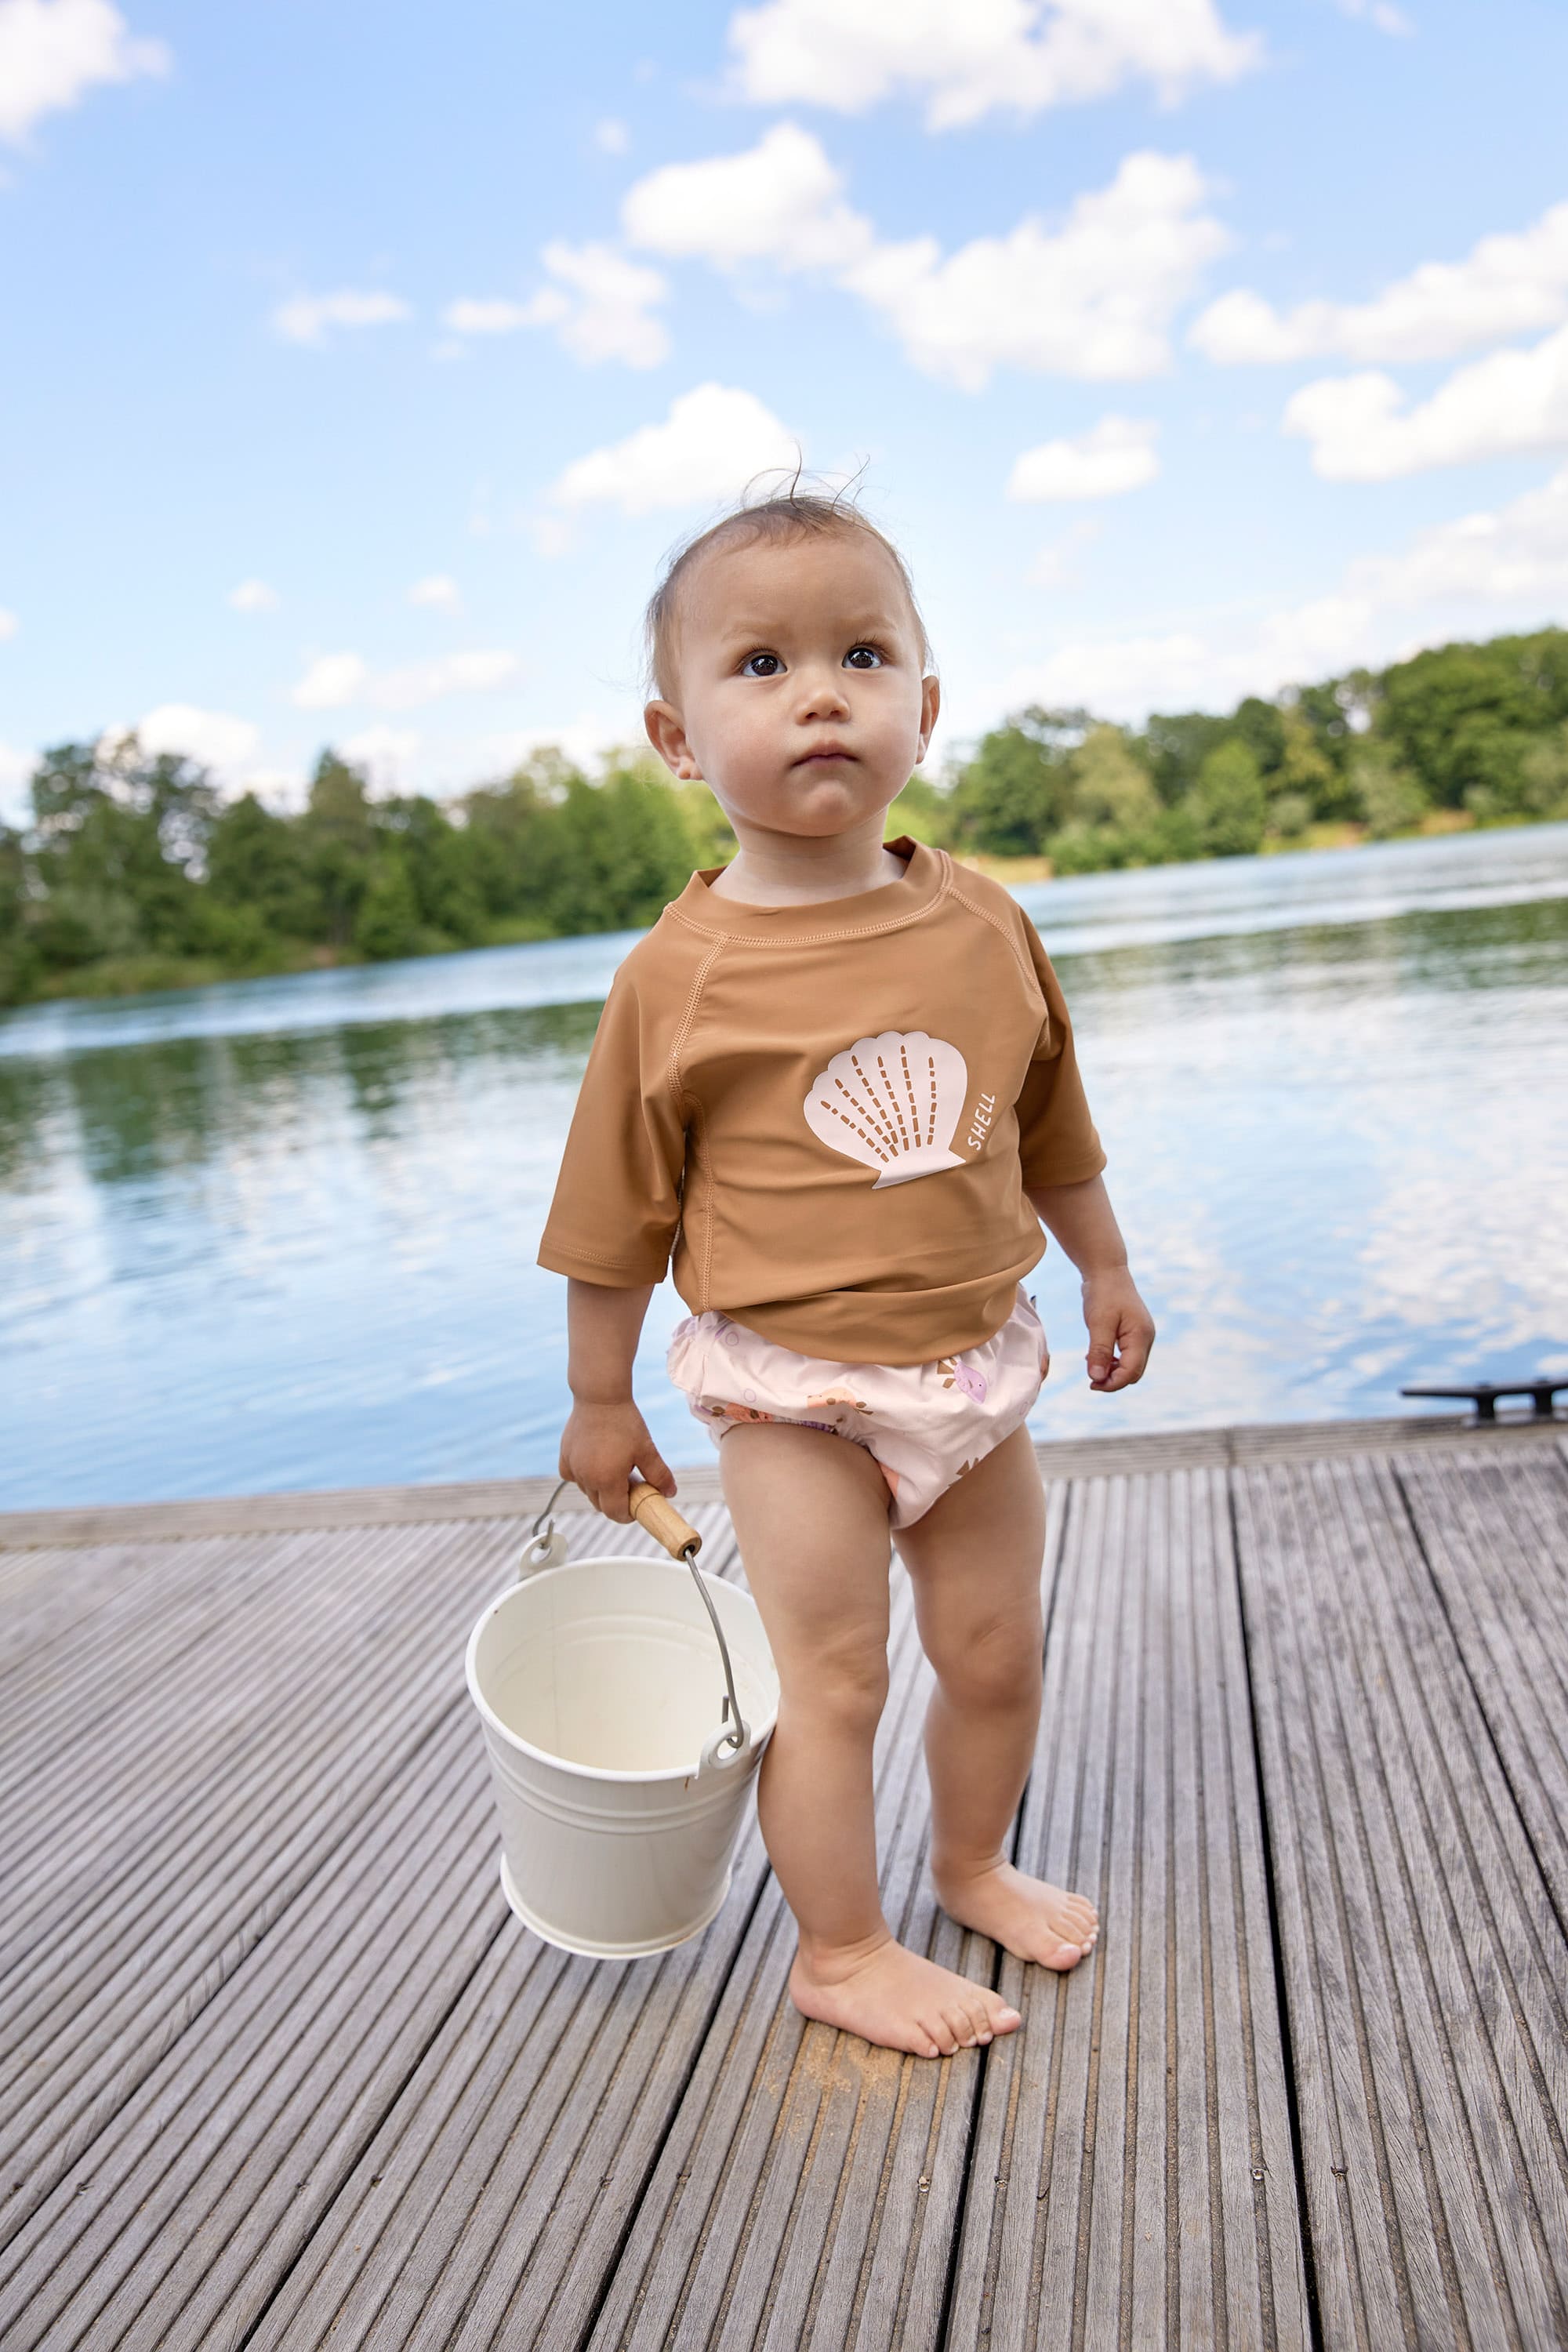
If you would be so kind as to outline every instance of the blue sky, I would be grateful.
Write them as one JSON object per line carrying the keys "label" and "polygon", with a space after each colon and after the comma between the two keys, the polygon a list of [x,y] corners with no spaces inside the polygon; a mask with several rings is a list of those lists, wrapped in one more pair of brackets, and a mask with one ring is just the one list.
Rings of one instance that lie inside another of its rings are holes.
{"label": "blue sky", "polygon": [[829,472],[864,465],[867,503],[908,550],[938,652],[949,713],[938,756],[1026,699],[1084,702],[1112,716],[1210,706],[1435,641],[1565,618],[1568,588],[1568,190],[1561,124],[1568,14],[1548,5],[1433,5],[1421,0],[765,0],[752,8],[357,5],[357,1],[0,0],[0,262],[6,336],[0,452],[0,806],[15,814],[37,747],[129,724],[286,804],[326,740],[369,760],[379,781],[458,791],[552,739],[584,753],[637,730],[637,620],[663,551],[786,447]]}

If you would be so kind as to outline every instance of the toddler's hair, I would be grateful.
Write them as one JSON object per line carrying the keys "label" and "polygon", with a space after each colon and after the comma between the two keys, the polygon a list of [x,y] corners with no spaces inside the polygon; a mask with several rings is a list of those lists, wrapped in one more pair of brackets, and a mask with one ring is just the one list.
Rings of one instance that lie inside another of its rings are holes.
{"label": "toddler's hair", "polygon": [[898,548],[858,507],[851,488],[811,489],[798,469],[783,492],[755,499],[748,493],[726,514],[674,548],[645,614],[646,682],[654,695],[666,696],[673,680],[673,650],[680,583],[704,556],[722,548],[830,534],[859,534],[878,543],[893,563],[907,597],[921,646],[923,665],[931,666],[931,651],[907,564]]}

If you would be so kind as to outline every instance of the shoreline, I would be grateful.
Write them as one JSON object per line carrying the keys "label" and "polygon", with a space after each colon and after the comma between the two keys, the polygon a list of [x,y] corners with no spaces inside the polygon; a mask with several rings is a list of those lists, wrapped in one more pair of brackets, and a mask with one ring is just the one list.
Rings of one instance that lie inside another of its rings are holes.
{"label": "shoreline", "polygon": [[[0,1507],[0,1549],[41,1549],[338,1527],[367,1528],[535,1517],[548,1505],[560,1482],[553,1471],[453,1481],[192,1496],[156,1501]],[[1502,1454],[1544,1446],[1559,1456],[1568,1441],[1568,1412],[1547,1417],[1505,1404],[1492,1423],[1450,1411],[1411,1412],[1370,1417],[1214,1424],[1089,1437],[1034,1438],[1033,1451],[1047,1480],[1409,1455],[1463,1444]],[[694,1506],[722,1499],[718,1466],[710,1460],[674,1465],[679,1501]],[[597,1517],[570,1481],[557,1513]]]}
{"label": "shoreline", "polygon": [[[68,974],[58,974],[21,1001],[0,1006],[0,1020],[46,1005],[104,1003],[326,971],[374,968],[385,960],[303,944],[295,953],[277,954],[240,970],[211,959],[143,954],[107,960]],[[1365,825],[1346,821],[1315,825],[1300,839],[1268,841],[1255,856],[1268,857],[1379,847],[1471,833],[1479,835],[1534,829],[1518,819],[1481,825],[1463,811],[1431,811],[1418,826],[1373,839]],[[1042,856],[1005,856],[949,849],[956,864],[1010,887],[1056,879],[1052,859]],[[497,925],[508,935],[391,961],[435,961],[447,955],[471,955],[517,944],[550,944],[596,933],[546,934],[531,925]],[[1169,865],[1095,868],[1092,873],[1170,871],[1246,863],[1243,859],[1213,856],[1169,861]],[[1076,871],[1068,879],[1090,878]]]}

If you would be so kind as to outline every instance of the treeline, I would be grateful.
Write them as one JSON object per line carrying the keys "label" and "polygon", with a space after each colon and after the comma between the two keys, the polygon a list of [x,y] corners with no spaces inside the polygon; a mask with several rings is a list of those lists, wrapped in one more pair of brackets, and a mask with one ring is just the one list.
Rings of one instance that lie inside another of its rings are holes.
{"label": "treeline", "polygon": [[945,793],[917,778],[899,805],[929,838],[999,856],[1045,856],[1058,874],[1243,854],[1363,835],[1384,839],[1436,824],[1534,822],[1568,815],[1568,631],[1554,629],[1426,651],[1378,673],[1362,670],[1273,701],[1248,697],[1229,715],[1153,716],[1141,732],[1097,722],[1087,711],[1025,710],[983,738]]}
{"label": "treeline", "polygon": [[[302,810],[279,815],[250,794],[226,801],[201,766],[174,755],[146,756],[132,740],[64,746],[43,756],[33,779],[31,822],[0,831],[0,1004],[44,994],[110,992],[647,925],[697,866],[724,863],[734,839],[704,786],[673,784],[641,753],[610,760],[593,781],[552,751],[452,801],[372,793],[365,775],[330,750],[321,755]],[[1154,716],[1141,731],[1109,725],[1082,711],[1024,710],[987,734],[941,783],[917,776],[889,812],[889,834],[906,831],[965,854],[1048,858],[1055,872],[1079,872],[1412,832],[1432,824],[1513,824],[1568,815],[1568,631],[1550,630],[1429,651],[1379,673],[1362,671],[1269,701],[1248,697],[1229,715]]]}
{"label": "treeline", "polygon": [[642,762],[614,761],[592,782],[554,752],[542,753],[510,777],[443,804],[423,795],[373,796],[365,774],[329,750],[318,760],[303,810],[285,816],[250,794],[226,801],[200,765],[174,755],[146,756],[130,738],[114,744],[66,745],[44,755],[32,780],[32,824],[20,830],[0,827],[0,1004],[44,994],[118,992],[649,925],[697,866],[724,863],[734,840],[706,788],[657,783]]}

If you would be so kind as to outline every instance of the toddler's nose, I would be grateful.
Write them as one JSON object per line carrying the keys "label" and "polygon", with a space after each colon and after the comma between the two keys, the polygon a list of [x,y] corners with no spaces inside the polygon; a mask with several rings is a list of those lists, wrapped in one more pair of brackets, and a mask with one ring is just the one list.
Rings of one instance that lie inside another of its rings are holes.
{"label": "toddler's nose", "polygon": [[847,705],[844,688],[842,673],[837,670],[803,673],[797,715],[804,723],[841,718],[847,714]]}

